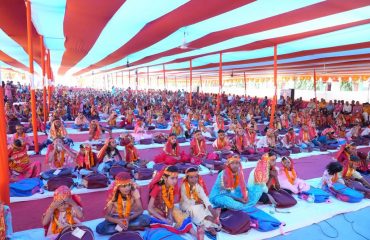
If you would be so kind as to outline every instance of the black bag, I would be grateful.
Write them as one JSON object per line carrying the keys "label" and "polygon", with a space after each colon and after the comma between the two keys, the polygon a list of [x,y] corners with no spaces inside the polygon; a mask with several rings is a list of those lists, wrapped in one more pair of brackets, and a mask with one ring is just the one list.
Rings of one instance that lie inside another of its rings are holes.
{"label": "black bag", "polygon": [[95,173],[91,173],[83,178],[82,186],[83,184],[87,189],[91,189],[104,188],[108,186],[109,182],[108,178],[103,174]]}
{"label": "black bag", "polygon": [[249,231],[251,227],[250,224],[250,219],[249,215],[245,212],[241,211],[227,210],[221,212],[220,216],[220,220],[222,227],[223,230],[228,233],[234,235],[240,234]]}
{"label": "black bag", "polygon": [[47,180],[57,177],[73,177],[72,171],[73,172],[72,168],[62,168],[58,174],[56,175],[53,173],[58,170],[56,169],[52,169],[45,172],[41,173],[41,175],[40,175],[42,179]]}
{"label": "black bag", "polygon": [[[63,229],[61,233],[57,236],[56,240],[93,240],[95,239],[93,231],[89,228],[85,226],[74,226],[72,227],[67,227]],[[82,230],[85,231],[84,235],[80,238],[73,236],[72,233],[77,227]]]}

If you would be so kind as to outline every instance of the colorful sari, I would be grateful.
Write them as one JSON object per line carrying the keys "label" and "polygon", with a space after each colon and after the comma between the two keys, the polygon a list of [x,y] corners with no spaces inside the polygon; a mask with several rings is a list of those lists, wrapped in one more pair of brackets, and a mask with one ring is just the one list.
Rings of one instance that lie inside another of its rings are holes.
{"label": "colorful sari", "polygon": [[35,161],[31,163],[28,155],[26,145],[23,144],[21,147],[18,147],[13,144],[8,146],[9,168],[12,174],[11,179],[11,181],[18,181],[22,179],[27,178],[38,177],[41,171],[41,164],[39,161]]}

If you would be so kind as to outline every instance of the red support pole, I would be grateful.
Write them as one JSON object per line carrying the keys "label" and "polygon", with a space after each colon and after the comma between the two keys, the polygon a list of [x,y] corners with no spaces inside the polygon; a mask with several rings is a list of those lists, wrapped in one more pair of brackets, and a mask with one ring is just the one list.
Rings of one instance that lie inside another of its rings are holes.
{"label": "red support pole", "polygon": [[270,126],[269,124],[270,128],[273,128],[274,124],[275,108],[276,108],[277,98],[277,45],[274,45],[274,94],[271,107]]}
{"label": "red support pole", "polygon": [[149,91],[150,84],[149,79],[149,66],[147,66],[147,91]]}
{"label": "red support pole", "polygon": [[136,94],[138,92],[139,84],[138,79],[139,75],[138,70],[137,68],[135,72],[136,76]]}
{"label": "red support pole", "polygon": [[47,119],[47,115],[46,92],[46,84],[47,78],[45,81],[46,76],[45,65],[45,49],[44,45],[43,36],[40,36],[41,57],[41,59],[42,74],[43,86],[43,107],[44,125],[46,126]]}
{"label": "red support pole", "polygon": [[202,80],[202,76],[200,74],[200,81],[201,93],[203,93],[203,87]]}
{"label": "red support pole", "polygon": [[245,97],[246,99],[247,97],[247,85],[246,78],[246,74],[244,71],[244,89],[245,95],[244,93]]}
{"label": "red support pole", "polygon": [[48,98],[47,111],[48,115],[47,113],[48,116],[50,112],[51,100],[52,93],[50,92],[52,91],[51,86],[51,76],[50,59],[50,52],[51,51],[47,50],[46,55],[46,69],[48,85]]}
{"label": "red support pole", "polygon": [[314,70],[314,90],[315,102],[315,106],[316,112],[318,112],[318,108],[317,97],[317,78],[315,68]]}
{"label": "red support pole", "polygon": [[36,114],[37,116],[36,107],[36,98],[34,82],[34,76],[33,55],[33,47],[32,38],[31,7],[31,3],[28,1],[24,2],[26,3],[27,27],[28,46],[29,62],[29,71],[31,79],[31,103],[32,121],[32,125],[34,141],[35,151],[37,155],[39,152],[37,125],[37,121]]}
{"label": "red support pole", "polygon": [[222,84],[222,52],[220,52],[219,57],[220,57],[219,60],[219,91],[217,99],[217,112],[221,111],[220,110],[221,100]]}
{"label": "red support pole", "polygon": [[164,88],[165,90],[166,88],[166,77],[165,68],[165,64],[163,64],[163,78],[164,82],[163,80]]}
{"label": "red support pole", "polygon": [[10,204],[9,183],[9,165],[7,144],[6,125],[5,110],[4,97],[4,93],[5,89],[1,87],[0,88],[0,142],[0,149],[1,153],[0,162],[0,202],[4,202],[6,204]]}
{"label": "red support pole", "polygon": [[122,88],[124,88],[124,82],[123,71],[121,71],[121,78],[122,84]]}
{"label": "red support pole", "polygon": [[192,106],[192,59],[190,59],[190,83],[189,98],[189,105]]}

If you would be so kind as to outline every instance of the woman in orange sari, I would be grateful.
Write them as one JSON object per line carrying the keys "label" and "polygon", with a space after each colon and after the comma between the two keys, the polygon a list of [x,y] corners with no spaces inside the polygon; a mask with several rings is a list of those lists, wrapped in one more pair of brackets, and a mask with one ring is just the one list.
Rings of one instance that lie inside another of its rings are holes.
{"label": "woman in orange sari", "polygon": [[10,181],[15,182],[25,178],[29,178],[38,177],[40,173],[41,169],[41,163],[38,161],[31,162],[27,153],[27,149],[25,144],[19,139],[15,139],[13,143],[8,146],[9,167],[10,173]]}
{"label": "woman in orange sari", "polygon": [[82,207],[81,202],[79,197],[71,194],[71,190],[66,186],[61,186],[55,190],[54,195],[53,201],[48,208],[44,214],[42,220],[42,224],[45,229],[45,235],[50,239],[55,239],[61,233],[63,229],[72,225],[78,225],[83,217]]}

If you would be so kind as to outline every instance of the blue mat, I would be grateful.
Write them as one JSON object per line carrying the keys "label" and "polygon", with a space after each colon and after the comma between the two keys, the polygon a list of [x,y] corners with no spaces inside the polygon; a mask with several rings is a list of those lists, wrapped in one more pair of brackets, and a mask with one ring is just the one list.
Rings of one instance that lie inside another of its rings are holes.
{"label": "blue mat", "polygon": [[322,222],[290,232],[285,235],[281,235],[270,239],[275,240],[322,240],[336,239],[345,240],[363,240],[370,239],[370,207],[368,207],[357,211],[341,214]]}

